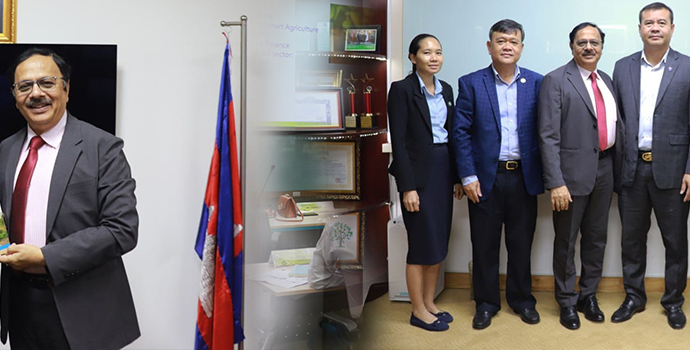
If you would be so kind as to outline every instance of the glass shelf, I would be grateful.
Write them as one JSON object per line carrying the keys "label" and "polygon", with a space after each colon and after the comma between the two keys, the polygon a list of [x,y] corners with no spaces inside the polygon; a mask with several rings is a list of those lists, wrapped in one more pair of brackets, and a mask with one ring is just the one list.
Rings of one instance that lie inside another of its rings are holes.
{"label": "glass shelf", "polygon": [[296,51],[296,56],[317,57],[326,57],[338,59],[364,59],[381,61],[385,62],[388,58],[384,55],[372,53],[362,52],[338,51]]}

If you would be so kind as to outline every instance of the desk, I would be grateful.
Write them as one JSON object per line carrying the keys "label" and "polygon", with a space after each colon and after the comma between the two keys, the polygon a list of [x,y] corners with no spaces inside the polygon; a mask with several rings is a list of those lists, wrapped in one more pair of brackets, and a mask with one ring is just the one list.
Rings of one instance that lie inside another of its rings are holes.
{"label": "desk", "polygon": [[246,286],[246,291],[255,302],[250,305],[246,305],[245,314],[245,329],[248,333],[247,340],[247,349],[271,349],[275,347],[284,348],[283,344],[291,343],[305,345],[309,341],[321,343],[320,323],[323,319],[323,314],[330,311],[347,308],[347,300],[344,286],[320,290],[311,288],[307,284],[291,288],[285,288],[252,279],[257,276],[275,269],[289,270],[293,267],[283,267],[275,268],[267,263],[247,264],[245,268],[247,279],[251,280]]}
{"label": "desk", "polygon": [[[259,281],[248,282],[245,292],[247,297],[257,301],[245,307],[245,323],[247,332],[254,332],[251,337],[247,336],[247,348],[255,348],[268,349],[286,344],[302,347],[308,339],[320,342],[321,333],[319,325],[323,319],[324,315],[332,311],[347,310],[351,316],[347,319],[359,319],[368,295],[374,298],[386,293],[387,289],[369,295],[369,290],[372,284],[387,285],[386,232],[389,215],[387,201],[362,200],[357,202],[335,201],[335,210],[321,213],[317,216],[308,216],[302,221],[293,221],[289,222],[270,219],[269,224],[272,235],[272,249],[291,249],[315,246],[327,221],[331,216],[357,212],[362,213],[364,239],[360,241],[363,251],[361,269],[347,270],[344,274],[346,286],[318,290],[305,285],[292,288],[284,288]],[[274,267],[265,263],[245,264],[246,275],[248,279],[262,273],[270,272]]]}

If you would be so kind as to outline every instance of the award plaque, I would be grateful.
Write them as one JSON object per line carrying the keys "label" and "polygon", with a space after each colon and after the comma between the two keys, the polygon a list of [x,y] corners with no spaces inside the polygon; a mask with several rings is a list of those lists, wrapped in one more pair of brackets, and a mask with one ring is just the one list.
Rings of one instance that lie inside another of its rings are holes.
{"label": "award plaque", "polygon": [[373,114],[371,110],[371,92],[373,89],[369,83],[375,79],[370,77],[365,72],[365,77],[360,80],[365,84],[363,95],[365,100],[365,112],[360,117],[359,123],[359,127],[363,129],[370,129],[374,128]]}
{"label": "award plaque", "polygon": [[347,89],[349,97],[350,112],[351,113],[345,116],[345,127],[348,129],[353,129],[357,128],[357,122],[358,124],[357,115],[355,109],[355,99],[356,89],[354,84],[357,80],[352,74],[346,80],[350,86]]}

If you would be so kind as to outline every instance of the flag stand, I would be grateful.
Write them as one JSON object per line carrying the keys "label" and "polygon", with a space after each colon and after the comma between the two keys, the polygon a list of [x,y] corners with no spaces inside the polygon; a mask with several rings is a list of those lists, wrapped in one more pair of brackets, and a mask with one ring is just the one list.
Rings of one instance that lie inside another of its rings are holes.
{"label": "flag stand", "polygon": [[[248,16],[242,15],[239,21],[221,21],[220,24],[222,27],[241,26],[241,41],[240,80],[240,93],[241,97],[240,116],[240,172],[241,192],[242,222],[246,224],[246,157],[247,113],[246,95],[247,87],[247,22]],[[244,350],[244,340],[238,344],[239,350]],[[241,324],[244,325],[244,306],[241,315]],[[244,305],[244,284],[243,282],[242,301],[242,305]],[[244,252],[245,240],[245,235],[243,235],[242,249]],[[242,276],[245,276],[245,267],[243,263],[242,270]]]}

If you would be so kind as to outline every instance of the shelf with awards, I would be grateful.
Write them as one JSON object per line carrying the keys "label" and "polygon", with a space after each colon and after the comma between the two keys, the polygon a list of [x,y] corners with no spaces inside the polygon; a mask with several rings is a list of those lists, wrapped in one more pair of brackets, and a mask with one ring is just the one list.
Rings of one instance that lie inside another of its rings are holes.
{"label": "shelf with awards", "polygon": [[297,51],[295,56],[314,57],[328,57],[331,62],[329,63],[340,63],[355,59],[356,60],[372,60],[384,62],[388,60],[386,55],[374,53],[358,52],[334,51]]}
{"label": "shelf with awards", "polygon": [[[303,26],[320,29],[318,33],[308,33],[298,36],[294,58],[295,91],[302,103],[299,110],[300,119],[330,121],[328,128],[307,130],[300,128],[281,128],[276,136],[273,180],[269,181],[264,194],[265,199],[274,202],[280,194],[289,194],[298,202],[332,201],[335,209],[345,212],[359,212],[362,218],[361,261],[364,281],[387,281],[387,226],[389,219],[389,154],[383,152],[383,145],[388,142],[387,119],[388,60],[387,49],[387,0],[344,0],[334,4],[302,0],[296,0],[296,22]],[[325,110],[316,93],[327,95],[332,101],[341,100],[342,106]],[[342,113],[342,128],[331,118],[336,112]],[[284,239],[296,239],[297,232],[281,234]],[[305,232],[298,237],[312,237],[313,232]]]}

